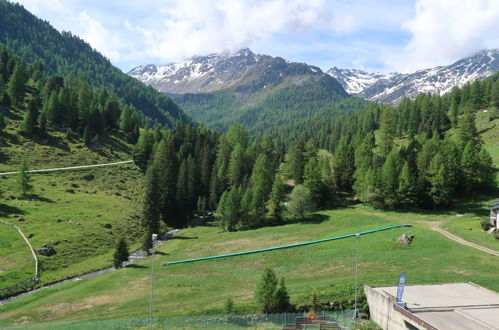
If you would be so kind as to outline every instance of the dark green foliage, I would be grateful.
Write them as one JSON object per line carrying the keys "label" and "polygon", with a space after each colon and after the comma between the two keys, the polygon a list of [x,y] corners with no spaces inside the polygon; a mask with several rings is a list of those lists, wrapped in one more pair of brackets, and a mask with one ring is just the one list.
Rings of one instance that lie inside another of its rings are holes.
{"label": "dark green foliage", "polygon": [[229,315],[234,313],[234,303],[232,299],[231,298],[227,298],[227,299],[224,306],[225,314]]}
{"label": "dark green foliage", "polygon": [[[89,139],[96,134],[103,135],[111,129],[117,128],[121,111],[121,107],[115,95],[104,90],[97,92],[81,77],[77,78],[70,76],[66,78],[59,76],[51,76],[47,78],[43,75],[39,65],[27,65],[3,46],[0,46],[0,66],[8,82],[5,93],[0,88],[0,102],[9,108],[11,99],[15,99],[14,110],[24,110],[24,122],[21,126],[21,130],[27,137],[40,136],[45,136],[47,125],[51,128],[70,128],[83,134],[87,131],[85,142],[90,143]],[[138,127],[144,124],[143,121],[131,107],[125,106],[128,121],[125,132],[129,141],[135,143],[138,137]],[[5,68],[11,66],[15,69],[9,70]]]}
{"label": "dark green foliage", "polygon": [[4,130],[6,126],[6,122],[5,117],[3,113],[0,113],[0,132],[1,134],[3,130]]}
{"label": "dark green foliage", "polygon": [[31,184],[31,180],[29,175],[30,174],[26,172],[29,170],[26,159],[23,159],[17,175],[16,183],[18,192],[19,192],[21,198],[23,198],[27,197],[29,192],[33,191],[33,187]]}
{"label": "dark green foliage", "polygon": [[33,117],[32,112],[28,111],[24,113],[23,119],[20,126],[21,130],[22,133],[29,137],[33,135],[35,124]]}
{"label": "dark green foliage", "polygon": [[143,130],[141,133],[138,141],[133,152],[133,159],[136,165],[143,171],[147,169],[152,152],[153,151],[154,139],[150,131],[148,130]]}
{"label": "dark green foliage", "polygon": [[299,218],[304,217],[305,213],[313,209],[313,202],[311,193],[309,189],[302,185],[296,185],[292,191],[289,198],[288,208],[292,215]]}
{"label": "dark green foliage", "polygon": [[124,237],[122,235],[118,240],[113,257],[113,264],[115,268],[121,268],[123,263],[123,262],[128,261],[129,256],[129,252],[127,243]]}
{"label": "dark green foliage", "polygon": [[158,183],[158,178],[157,171],[152,165],[147,168],[145,177],[144,192],[144,198],[142,220],[142,226],[147,230],[152,233],[159,233],[160,207],[160,191]]}
{"label": "dark green foliage", "polygon": [[27,80],[24,63],[18,61],[15,66],[14,70],[8,81],[7,85],[7,89],[6,91],[12,104],[16,105],[16,106],[20,105],[24,98],[25,89],[26,89],[25,85]]}
{"label": "dark green foliage", "polygon": [[284,203],[286,195],[286,188],[283,182],[277,174],[274,180],[268,202],[267,207],[269,211],[269,215],[272,219],[274,224],[280,224],[283,220]]}
{"label": "dark green foliage", "polygon": [[[0,43],[6,45],[26,62],[36,62],[42,65],[45,73],[65,76],[83,74],[86,80],[93,86],[100,88],[105,88],[122,102],[131,105],[140,111],[151,120],[172,127],[179,121],[188,121],[187,117],[171,99],[125,74],[111,64],[109,60],[97,52],[86,42],[68,32],[60,33],[46,22],[35,17],[20,5],[0,0]],[[22,70],[17,70],[20,74],[16,74],[10,89],[9,95],[14,103],[22,101],[23,87],[21,83],[26,81],[28,75],[21,75]],[[53,88],[60,87],[55,80],[50,86],[48,98]],[[84,120],[82,127],[87,126],[88,122]]]}
{"label": "dark green foliage", "polygon": [[288,311],[291,307],[288,293],[284,283],[284,277],[279,282],[274,272],[271,268],[265,268],[260,281],[257,285],[255,292],[255,298],[263,313],[276,313]]}

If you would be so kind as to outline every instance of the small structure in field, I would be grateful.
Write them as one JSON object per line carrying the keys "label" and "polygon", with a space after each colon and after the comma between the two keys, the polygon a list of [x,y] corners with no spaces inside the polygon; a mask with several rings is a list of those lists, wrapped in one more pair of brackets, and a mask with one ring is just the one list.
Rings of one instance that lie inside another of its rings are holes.
{"label": "small structure in field", "polygon": [[493,228],[497,231],[499,228],[499,219],[498,215],[499,211],[499,200],[498,200],[494,202],[493,201],[493,206],[491,209],[490,218],[490,222]]}

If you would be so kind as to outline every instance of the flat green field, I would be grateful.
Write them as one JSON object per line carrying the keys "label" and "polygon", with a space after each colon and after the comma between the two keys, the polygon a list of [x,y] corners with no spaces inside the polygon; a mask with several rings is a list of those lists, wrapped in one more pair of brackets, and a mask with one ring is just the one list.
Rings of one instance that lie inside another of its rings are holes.
{"label": "flat green field", "polygon": [[[358,232],[395,224],[415,224],[412,228],[396,229],[360,237],[360,283],[375,285],[396,284],[399,274],[406,271],[409,284],[471,281],[499,292],[497,280],[499,265],[496,259],[480,251],[456,243],[429,229],[427,221],[452,222],[460,218],[454,213],[440,213],[382,212],[363,206],[357,206],[316,213],[308,222],[234,233],[222,232],[215,226],[204,226],[186,229],[159,248],[161,255],[155,260],[155,316],[213,313],[222,313],[225,300],[229,297],[233,299],[239,312],[248,313],[257,311],[253,301],[253,291],[264,267],[271,266],[279,276],[284,276],[293,302],[300,304],[306,303],[312,290],[316,289],[325,300],[352,299],[354,287],[355,253],[355,239],[352,238],[297,248],[209,261],[160,267],[161,262],[206,256],[294,243]],[[6,323],[29,322],[56,320],[72,320],[145,317],[148,313],[151,268],[150,261],[138,262],[134,266],[95,278],[61,285],[57,287],[45,289],[0,307],[0,321]],[[415,235],[412,245],[405,245],[395,242],[403,233]]]}

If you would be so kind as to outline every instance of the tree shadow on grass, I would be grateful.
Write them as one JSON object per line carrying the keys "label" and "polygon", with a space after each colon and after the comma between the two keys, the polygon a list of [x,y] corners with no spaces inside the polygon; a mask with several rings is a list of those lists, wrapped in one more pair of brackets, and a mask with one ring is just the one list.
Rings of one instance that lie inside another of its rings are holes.
{"label": "tree shadow on grass", "polygon": [[309,224],[320,224],[330,218],[329,216],[322,214],[313,213],[307,215],[303,217],[299,217],[287,218],[285,224],[294,224],[298,223]]}
{"label": "tree shadow on grass", "polygon": [[12,206],[0,203],[0,213],[9,214],[20,214],[18,215],[24,214],[22,215],[26,214],[26,212],[19,208]]}
{"label": "tree shadow on grass", "polygon": [[54,201],[48,198],[41,196],[37,194],[32,194],[28,197],[32,200],[35,201],[39,201],[49,203],[55,203]]}
{"label": "tree shadow on grass", "polygon": [[164,256],[169,255],[171,255],[165,252],[159,251],[155,251],[155,254],[158,255]]}
{"label": "tree shadow on grass", "polygon": [[408,208],[404,209],[395,209],[394,212],[405,213],[410,212],[423,215],[433,215],[437,216],[446,215],[450,216],[460,214],[471,214],[477,217],[488,217],[490,212],[491,201],[499,199],[499,188],[496,187],[485,190],[478,193],[465,193],[462,197],[456,198],[452,201],[451,205],[441,209]]}
{"label": "tree shadow on grass", "polygon": [[181,236],[173,235],[175,236],[173,236],[170,238],[168,239],[176,239],[185,240],[194,239],[198,239],[198,238],[196,235],[195,237]]}
{"label": "tree shadow on grass", "polygon": [[124,267],[126,268],[139,269],[148,268],[147,266],[135,264],[131,263],[133,264],[129,264]]}

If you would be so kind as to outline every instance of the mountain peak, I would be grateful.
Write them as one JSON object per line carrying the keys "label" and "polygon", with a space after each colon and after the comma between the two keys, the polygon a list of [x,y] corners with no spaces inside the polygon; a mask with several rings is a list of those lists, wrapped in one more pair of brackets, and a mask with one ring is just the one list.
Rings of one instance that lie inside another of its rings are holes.
{"label": "mountain peak", "polygon": [[453,86],[460,86],[477,79],[482,79],[498,71],[499,71],[499,49],[485,49],[471,56],[459,60],[450,65],[424,69],[411,73],[369,73],[364,71],[353,69],[339,69],[334,67],[328,71],[328,74],[337,79],[347,92],[361,96],[372,101],[383,102],[397,102],[406,97],[415,98],[420,92],[429,93],[444,94],[450,91]]}
{"label": "mountain peak", "polygon": [[275,85],[286,80],[293,84],[298,84],[307,80],[324,78],[331,80],[320,68],[302,63],[296,63],[285,60],[279,57],[273,57],[266,55],[255,54],[248,47],[237,50],[228,50],[203,56],[195,56],[178,63],[173,63],[162,66],[145,65],[134,68],[128,74],[150,85],[163,92],[174,94],[209,92],[236,87],[240,90],[245,90],[263,88],[268,85]]}

